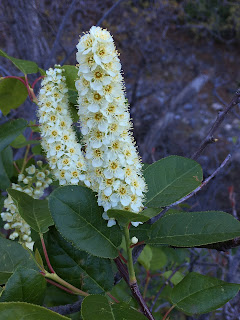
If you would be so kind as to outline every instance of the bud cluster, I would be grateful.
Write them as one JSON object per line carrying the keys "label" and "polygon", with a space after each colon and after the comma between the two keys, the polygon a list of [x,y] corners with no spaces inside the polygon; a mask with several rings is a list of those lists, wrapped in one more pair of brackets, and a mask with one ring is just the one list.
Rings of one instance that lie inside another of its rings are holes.
{"label": "bud cluster", "polygon": [[[112,37],[108,31],[98,27],[92,27],[88,33],[81,37],[77,47],[78,75],[79,79],[76,82],[76,87],[79,95],[78,100],[78,112],[80,119],[81,130],[86,150],[86,160],[88,173],[91,184],[91,188],[98,193],[98,204],[103,207],[105,211],[103,217],[108,220],[106,212],[109,208],[121,209],[136,212],[141,211],[146,185],[142,175],[142,165],[139,158],[132,135],[131,130],[132,125],[130,120],[129,107],[125,97],[123,78],[121,72],[121,64]],[[115,220],[111,219],[108,222],[108,226],[115,224]]]}
{"label": "bud cluster", "polygon": [[[32,165],[25,169],[26,174],[18,174],[18,184],[12,183],[11,188],[25,193],[31,196],[35,199],[38,199],[43,196],[45,189],[52,183],[52,179],[49,177],[50,171],[42,167],[42,161],[37,162],[39,169]],[[4,200],[4,206],[6,209],[6,211],[1,213],[2,220],[6,222],[4,226],[4,230],[11,230],[9,237],[9,239],[14,240],[18,238],[20,243],[25,243],[31,250],[34,243],[31,237],[31,231],[30,227],[24,220],[20,215],[17,208],[12,199],[10,195]]]}

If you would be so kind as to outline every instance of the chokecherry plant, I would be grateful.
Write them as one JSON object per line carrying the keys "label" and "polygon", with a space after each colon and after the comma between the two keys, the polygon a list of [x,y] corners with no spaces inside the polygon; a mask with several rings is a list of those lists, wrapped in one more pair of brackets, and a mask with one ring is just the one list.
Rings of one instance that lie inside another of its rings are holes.
{"label": "chokecherry plant", "polygon": [[[0,181],[2,214],[0,245],[0,319],[20,319],[32,314],[32,319],[80,319],[89,320],[100,319],[104,320],[117,319],[133,320],[150,319],[167,319],[170,313],[175,320],[184,314],[190,315],[205,313],[218,309],[238,293],[239,284],[225,282],[219,279],[188,271],[187,248],[199,247],[225,250],[239,245],[240,223],[230,214],[218,211],[192,212],[181,209],[180,204],[202,189],[229,161],[230,154],[209,178],[203,181],[202,168],[195,160],[210,142],[214,141],[213,134],[228,111],[240,102],[238,91],[229,105],[218,117],[210,131],[192,159],[172,155],[148,165],[142,165],[132,134],[128,103],[126,99],[120,60],[110,33],[99,27],[92,27],[89,32],[83,35],[77,45],[77,66],[56,66],[45,71],[39,68],[36,63],[11,57],[1,50],[0,55],[8,59],[23,73],[24,77],[10,76],[0,78],[0,107],[3,115],[20,106],[28,96],[38,107],[38,123],[19,119],[9,121],[0,126]],[[146,280],[143,291],[139,289],[137,279],[140,273],[140,264],[146,269]],[[13,149],[26,148],[23,159],[13,160]],[[31,85],[28,79],[28,74],[41,73]],[[36,83],[41,80],[41,87],[38,93],[34,91]],[[158,277],[152,288],[149,283],[156,273]],[[28,141],[22,133],[32,131]],[[72,124],[79,121],[79,130]]]}

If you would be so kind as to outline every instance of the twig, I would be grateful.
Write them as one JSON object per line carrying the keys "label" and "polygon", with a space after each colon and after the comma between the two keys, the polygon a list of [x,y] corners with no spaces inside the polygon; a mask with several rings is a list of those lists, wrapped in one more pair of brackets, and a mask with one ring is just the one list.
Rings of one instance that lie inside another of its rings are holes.
{"label": "twig", "polygon": [[61,23],[58,29],[58,31],[53,45],[49,56],[48,59],[45,64],[45,68],[46,70],[49,66],[56,52],[60,39],[66,23],[77,0],[73,0],[69,6],[67,11],[63,18]]}
{"label": "twig", "polygon": [[75,313],[81,310],[82,299],[72,304],[63,305],[51,307],[48,307],[48,309],[53,311],[62,315],[66,315],[70,314]]}
{"label": "twig", "polygon": [[97,23],[96,26],[100,26],[102,23],[112,12],[123,0],[118,0],[118,1],[114,3],[110,9],[105,13]]}
{"label": "twig", "polygon": [[166,313],[164,316],[165,317],[161,320],[166,320],[168,315],[169,315],[170,312],[174,309],[176,305],[173,305]]}
{"label": "twig", "polygon": [[129,280],[129,276],[128,271],[126,267],[121,260],[120,257],[118,257],[114,259],[114,260],[120,273],[130,288],[131,291],[133,296],[141,307],[143,314],[150,320],[154,320],[154,318],[151,313],[148,307],[139,290],[138,286],[136,282],[131,284],[130,284]]}
{"label": "twig", "polygon": [[51,265],[47,252],[44,240],[42,235],[40,235],[42,246],[45,258],[49,269],[51,273],[55,273],[55,272],[52,266]]}
{"label": "twig", "polygon": [[66,291],[68,293],[75,295],[75,293],[63,286],[49,279],[45,278],[46,281],[51,284],[61,289],[62,290]]}
{"label": "twig", "polygon": [[196,152],[192,155],[192,159],[196,160],[203,151],[210,143],[215,142],[214,135],[215,132],[219,127],[225,118],[228,112],[236,105],[240,102],[240,89],[238,89],[235,94],[232,100],[225,109],[221,112],[220,111],[215,121],[204,140],[203,141]]}
{"label": "twig", "polygon": [[119,301],[112,295],[110,294],[112,293],[107,292],[106,294],[114,301],[117,303],[119,303]]}

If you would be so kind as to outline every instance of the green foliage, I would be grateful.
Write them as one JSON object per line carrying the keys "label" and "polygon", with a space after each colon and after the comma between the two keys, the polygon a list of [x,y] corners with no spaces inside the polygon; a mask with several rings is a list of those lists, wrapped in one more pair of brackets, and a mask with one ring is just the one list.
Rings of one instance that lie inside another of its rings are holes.
{"label": "green foliage", "polygon": [[144,176],[146,180],[148,187],[148,191],[146,197],[145,205],[152,207],[163,207],[171,204],[185,196],[195,189],[201,184],[202,178],[202,170],[200,165],[196,162],[190,159],[185,158],[177,156],[170,156],[160,160],[147,167],[144,171]]}
{"label": "green foliage", "polygon": [[35,304],[42,304],[46,285],[46,281],[42,275],[37,271],[32,269],[28,269],[24,267],[18,267],[11,277],[8,280],[5,287],[0,299],[0,302],[27,302]]}
{"label": "green foliage", "polygon": [[212,36],[216,39],[222,42],[229,40],[235,40],[239,38],[240,32],[240,13],[239,4],[232,2],[227,2],[220,0],[204,0],[194,1],[188,0],[183,2],[182,9],[183,14],[182,18],[185,18],[186,22],[192,26],[192,30],[197,34],[203,35],[207,33]]}
{"label": "green foliage", "polygon": [[100,293],[111,290],[114,280],[113,281],[114,275],[112,269],[111,261],[108,259],[102,259],[91,255],[83,251],[78,250],[62,238],[60,234],[52,227],[50,232],[47,235],[47,250],[50,257],[50,261],[57,274],[68,282],[84,291],[91,293]]}
{"label": "green foliage", "polygon": [[208,211],[204,212],[183,212],[168,214],[153,224],[150,233],[150,238],[147,242],[153,245],[160,245],[165,244],[178,247],[191,247],[204,245],[219,242],[226,241],[240,236],[240,222],[231,215],[224,212],[216,211]]}
{"label": "green foliage", "polygon": [[28,96],[28,92],[26,87],[25,86],[20,80],[13,78],[8,78],[0,80],[0,110],[2,111],[3,115],[7,115],[11,110],[11,109],[15,109],[19,107],[25,101]]}
{"label": "green foliage", "polygon": [[77,248],[88,252],[94,255],[105,258],[115,258],[118,254],[117,248],[121,242],[121,233],[118,226],[113,226],[112,228],[108,228],[105,221],[102,218],[103,209],[99,207],[94,193],[89,188],[78,186],[65,186],[57,189],[49,196],[49,207],[57,229],[65,239],[71,242]]}
{"label": "green foliage", "polygon": [[15,138],[21,134],[25,129],[27,126],[27,121],[23,119],[15,119],[17,120],[12,120],[7,122],[0,126],[0,152],[8,146],[11,142],[15,140]]}
{"label": "green foliage", "polygon": [[2,56],[6,58],[12,62],[22,73],[27,74],[36,73],[40,70],[39,69],[36,63],[31,61],[19,59],[12,57],[7,54],[2,50],[0,48],[0,56]]}
{"label": "green foliage", "polygon": [[142,314],[128,305],[124,303],[113,304],[109,304],[108,300],[104,296],[96,295],[90,295],[83,300],[81,312],[83,320],[99,320],[100,317],[103,320],[146,320],[147,318]]}
{"label": "green foliage", "polygon": [[177,305],[178,308],[182,310],[187,314],[191,315],[196,314],[206,313],[211,311],[217,309],[222,306],[228,301],[234,297],[238,292],[240,287],[239,284],[234,284],[225,282],[217,279],[192,272],[187,275],[172,291],[171,297],[172,303]]}
{"label": "green foliage", "polygon": [[28,303],[20,302],[9,302],[5,303],[0,303],[0,318],[3,319],[12,320],[33,319],[32,317],[34,314],[34,320],[68,320],[69,318],[62,316],[43,307],[42,307]]}
{"label": "green foliage", "polygon": [[13,174],[13,153],[11,148],[9,147],[5,148],[1,153],[0,151],[0,189],[2,189],[4,190],[10,186],[11,182],[10,180]]}
{"label": "green foliage", "polygon": [[146,245],[138,258],[138,262],[147,270],[151,269],[150,268],[150,265],[152,258],[153,255],[150,246]]}
{"label": "green foliage", "polygon": [[0,255],[1,259],[0,268],[0,284],[5,284],[9,277],[14,273],[18,266],[22,266],[30,268],[36,268],[36,266],[28,252],[28,251],[23,248],[19,243],[8,240],[0,237]]}
{"label": "green foliage", "polygon": [[14,202],[18,209],[19,213],[22,217],[36,232],[40,233],[44,233],[48,231],[48,227],[54,224],[48,207],[48,200],[40,200],[34,199],[30,196],[23,192],[18,191],[13,189],[8,189],[8,192],[11,196]]}

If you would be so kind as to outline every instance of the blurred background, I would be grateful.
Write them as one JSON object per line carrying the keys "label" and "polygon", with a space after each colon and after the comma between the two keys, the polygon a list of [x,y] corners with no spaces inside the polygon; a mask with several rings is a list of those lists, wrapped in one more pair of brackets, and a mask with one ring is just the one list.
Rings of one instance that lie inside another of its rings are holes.
{"label": "blurred background", "polygon": [[[163,157],[174,154],[189,157],[195,152],[219,113],[231,100],[240,83],[239,53],[240,35],[240,1],[212,0],[103,0],[61,0],[57,1],[41,0],[0,0],[0,29],[1,49],[11,56],[34,61],[43,69],[59,64],[75,64],[75,47],[81,34],[89,30],[92,25],[99,25],[109,30],[113,36],[120,55],[125,80],[127,97],[131,106],[130,110],[134,126],[134,134],[143,163],[151,163]],[[220,164],[229,153],[233,154],[230,162],[207,187],[189,201],[184,208],[195,211],[210,210],[220,210],[233,213],[236,218],[240,209],[240,142],[239,138],[240,126],[240,109],[238,105],[228,115],[214,137],[219,141],[208,146],[198,160],[204,170],[204,177],[209,176]],[[190,266],[192,270],[219,277],[223,280],[239,282],[239,273],[240,255],[237,249],[231,257],[226,253],[213,253],[211,260],[199,254],[199,265],[196,261]],[[185,316],[176,319],[239,319],[239,297],[218,312],[194,318]],[[36,106],[27,100],[24,105],[5,116],[1,115],[0,124],[11,118],[23,117],[29,120],[36,119]],[[21,75],[6,59],[0,57],[0,76]],[[191,254],[195,257],[194,249]]]}

